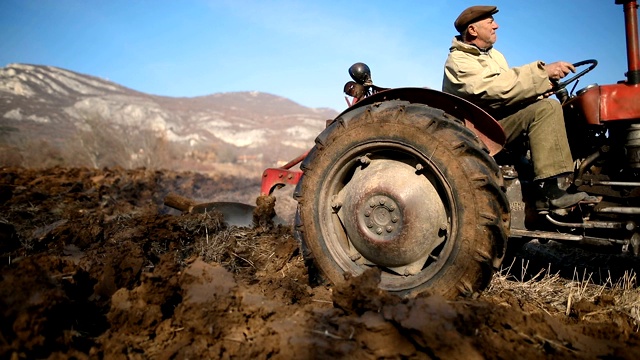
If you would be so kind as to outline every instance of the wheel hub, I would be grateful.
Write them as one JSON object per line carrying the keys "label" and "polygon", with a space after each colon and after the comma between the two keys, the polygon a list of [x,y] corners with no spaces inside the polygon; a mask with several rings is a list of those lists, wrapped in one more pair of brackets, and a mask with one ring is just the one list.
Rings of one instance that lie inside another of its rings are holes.
{"label": "wheel hub", "polygon": [[379,236],[388,239],[397,236],[398,230],[402,228],[401,220],[397,205],[392,197],[385,195],[375,195],[366,202],[367,206],[362,207],[358,219],[359,222],[363,222],[370,233],[369,236]]}
{"label": "wheel hub", "polygon": [[339,195],[343,200],[338,214],[344,226],[351,245],[367,260],[377,265],[393,268],[410,266],[421,268],[430,252],[443,241],[448,227],[445,209],[438,193],[432,183],[424,176],[418,173],[415,167],[400,161],[384,160],[373,160],[365,167],[356,171]]}

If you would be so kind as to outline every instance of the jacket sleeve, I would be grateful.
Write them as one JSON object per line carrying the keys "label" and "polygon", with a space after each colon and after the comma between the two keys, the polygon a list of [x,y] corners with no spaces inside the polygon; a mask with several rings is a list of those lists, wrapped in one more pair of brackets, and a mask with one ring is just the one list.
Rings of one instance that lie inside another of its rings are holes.
{"label": "jacket sleeve", "polygon": [[445,83],[448,88],[443,90],[459,95],[473,102],[478,102],[493,108],[507,106],[538,97],[550,89],[550,83],[542,62],[538,61],[518,67],[509,68],[503,56],[497,52],[485,56],[489,58],[483,63],[479,62],[477,58],[471,57],[459,51],[455,51],[450,54],[445,66]]}

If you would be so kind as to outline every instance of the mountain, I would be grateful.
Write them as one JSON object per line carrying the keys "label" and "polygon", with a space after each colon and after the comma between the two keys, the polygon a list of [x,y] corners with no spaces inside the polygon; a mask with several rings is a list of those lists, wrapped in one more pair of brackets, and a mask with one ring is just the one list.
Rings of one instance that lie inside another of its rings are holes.
{"label": "mountain", "polygon": [[22,165],[38,167],[57,165],[79,165],[97,167],[117,165],[125,167],[150,166],[164,166],[185,161],[194,163],[252,161],[268,167],[294,158],[313,146],[314,138],[325,128],[326,120],[334,118],[338,114],[334,110],[307,108],[285,98],[261,92],[244,92],[224,93],[188,98],[158,96],[139,92],[100,78],[50,66],[19,64],[10,64],[0,70],[0,165]]}

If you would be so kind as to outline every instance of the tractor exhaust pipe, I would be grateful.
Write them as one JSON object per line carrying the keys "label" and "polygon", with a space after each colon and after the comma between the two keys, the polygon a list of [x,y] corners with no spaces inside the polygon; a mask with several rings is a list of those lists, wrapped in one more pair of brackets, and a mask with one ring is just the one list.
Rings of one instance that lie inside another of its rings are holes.
{"label": "tractor exhaust pipe", "polygon": [[621,0],[616,0],[616,4],[623,4],[625,17],[626,43],[627,51],[628,71],[626,75],[627,77],[627,83],[631,85],[635,85],[640,83],[640,59],[639,50],[638,31],[637,8],[638,8],[637,1]]}

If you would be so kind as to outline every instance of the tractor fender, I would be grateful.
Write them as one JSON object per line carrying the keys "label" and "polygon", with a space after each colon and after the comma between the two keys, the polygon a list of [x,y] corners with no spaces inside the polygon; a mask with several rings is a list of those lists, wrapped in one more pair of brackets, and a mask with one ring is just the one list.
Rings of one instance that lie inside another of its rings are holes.
{"label": "tractor fender", "polygon": [[359,107],[391,100],[402,100],[426,105],[430,107],[439,109],[451,115],[460,120],[464,121],[466,127],[472,130],[487,147],[491,156],[501,151],[506,141],[506,137],[503,129],[499,123],[495,119],[482,109],[470,102],[457,96],[443,92],[427,88],[419,88],[408,87],[390,89],[378,92],[358,102],[343,112],[338,117],[342,116],[345,113]]}

